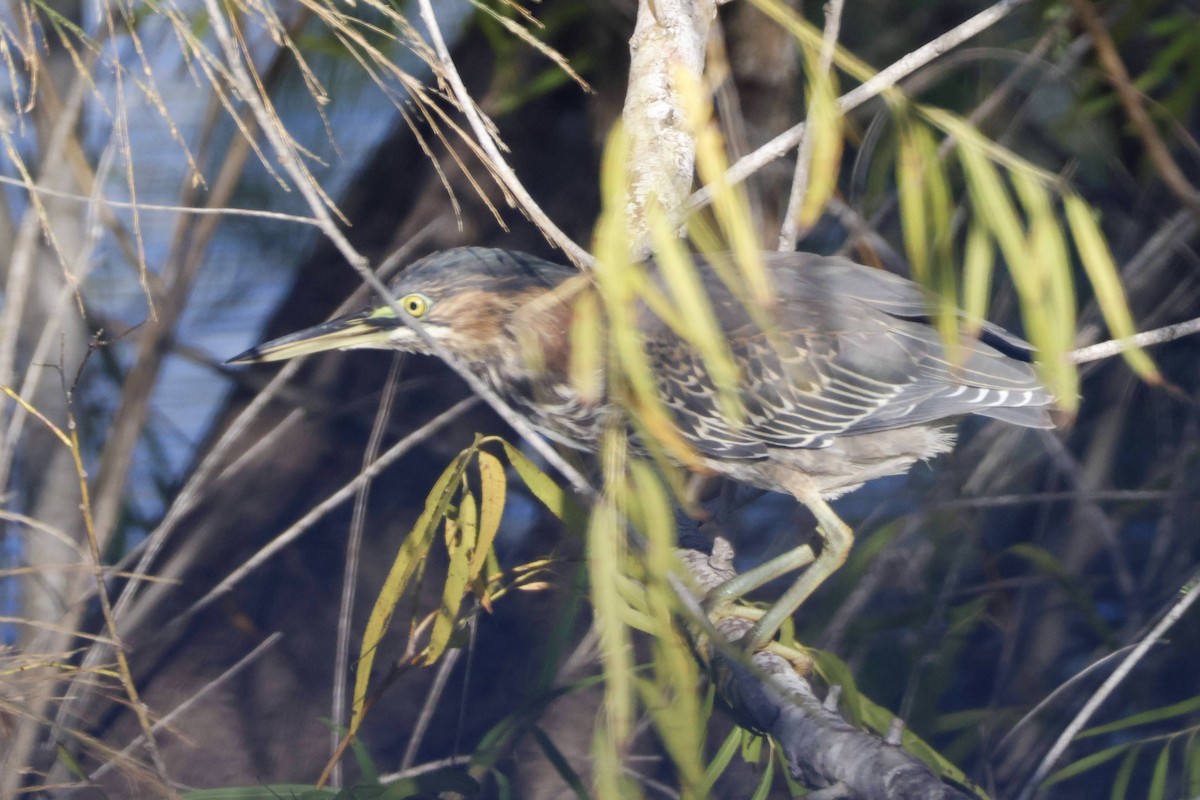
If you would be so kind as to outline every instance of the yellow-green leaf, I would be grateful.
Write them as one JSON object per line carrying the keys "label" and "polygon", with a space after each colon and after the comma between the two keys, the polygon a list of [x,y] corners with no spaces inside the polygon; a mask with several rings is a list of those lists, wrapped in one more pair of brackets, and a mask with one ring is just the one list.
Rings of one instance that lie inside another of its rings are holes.
{"label": "yellow-green leaf", "polygon": [[[1078,195],[1070,194],[1064,197],[1064,205],[1077,249],[1096,295],[1097,303],[1114,338],[1122,339],[1135,335],[1136,328],[1120,282],[1120,276],[1104,237],[1089,207]],[[1160,384],[1162,378],[1152,360],[1141,348],[1130,346],[1122,351],[1122,356],[1143,379]]]}
{"label": "yellow-green leaf", "polygon": [[812,148],[808,171],[808,181],[799,213],[799,224],[806,229],[817,222],[836,189],[840,170],[843,145],[842,128],[842,114],[837,102],[836,87],[832,70],[819,70],[816,56],[810,53],[805,63],[810,67],[807,88],[809,100],[805,123],[805,137],[812,137]]}
{"label": "yellow-green leaf", "polygon": [[968,230],[964,256],[963,277],[963,310],[969,332],[974,336],[978,333],[987,314],[994,268],[994,250],[991,239],[978,220],[973,220]]}
{"label": "yellow-green leaf", "polygon": [[1045,789],[1058,783],[1095,768],[1121,755],[1133,746],[1134,742],[1125,742],[1085,756],[1048,776],[1039,788]]}
{"label": "yellow-green leaf", "polygon": [[499,438],[484,440],[500,442],[507,458],[532,494],[570,530],[580,533],[584,531],[588,516],[587,512],[570,493],[565,490],[536,465],[515,446]]}
{"label": "yellow-green leaf", "polygon": [[360,655],[356,670],[352,717],[349,728],[349,735],[353,735],[362,721],[369,679],[378,645],[391,621],[395,608],[417,570],[424,562],[439,522],[443,518],[465,470],[472,450],[468,450],[459,454],[436,481],[427,498],[424,509],[400,548],[373,607],[364,632]]}
{"label": "yellow-green leaf", "polygon": [[504,468],[498,459],[490,453],[480,450],[477,456],[477,462],[480,478],[480,502],[478,538],[475,543],[469,566],[470,577],[474,579],[482,573],[500,525],[506,501],[507,480]]}
{"label": "yellow-green leaf", "polygon": [[634,697],[632,653],[628,630],[623,620],[627,614],[626,603],[621,595],[620,586],[624,561],[624,535],[620,518],[612,498],[606,495],[593,508],[588,528],[587,554],[595,624],[599,641],[599,647],[607,678],[605,689],[605,714],[609,731],[617,742],[625,742],[632,730]]}

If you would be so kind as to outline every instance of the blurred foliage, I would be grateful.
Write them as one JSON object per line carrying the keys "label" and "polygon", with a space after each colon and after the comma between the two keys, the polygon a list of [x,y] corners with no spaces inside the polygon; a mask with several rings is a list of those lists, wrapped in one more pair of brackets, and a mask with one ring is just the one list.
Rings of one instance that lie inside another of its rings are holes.
{"label": "blurred foliage", "polygon": [[[1001,763],[1044,751],[1063,721],[1033,706],[1038,700],[1067,715],[1097,682],[1080,669],[1136,640],[1158,609],[1172,601],[1180,569],[1198,557],[1194,530],[1196,418],[1111,369],[1082,383],[1068,357],[1082,320],[1123,338],[1177,300],[1195,316],[1195,286],[1187,282],[1125,301],[1128,257],[1158,230],[1169,202],[1105,75],[1089,64],[1070,75],[1071,101],[1017,141],[984,130],[967,116],[969,87],[992,88],[967,67],[934,103],[896,88],[885,93],[886,134],[862,135],[860,118],[842,113],[835,100],[841,84],[868,80],[876,72],[853,51],[903,52],[936,28],[937,4],[894,4],[851,16],[833,75],[814,69],[821,31],[783,4],[759,0],[755,5],[795,35],[807,80],[804,107],[815,144],[800,222],[819,240],[829,229],[831,204],[852,195],[846,165],[874,146],[871,202],[898,207],[893,231],[916,278],[938,298],[931,312],[951,349],[962,325],[977,326],[1003,294],[1002,260],[1047,381],[1069,412],[1080,412],[1079,434],[1062,434],[1073,451],[1034,471],[1015,447],[1001,489],[1060,495],[996,519],[976,510],[947,512],[931,477],[915,477],[912,494],[933,496],[921,510],[893,500],[888,519],[862,514],[858,544],[837,581],[800,619],[799,640],[817,644],[844,607],[861,609],[841,626],[834,648],[814,651],[821,681],[841,688],[841,707],[851,721],[882,733],[901,715],[905,746],[940,774],[967,786],[1004,768],[1007,788],[1030,769]],[[558,577],[545,559],[503,568],[493,546],[513,472],[529,493],[587,542],[587,558],[564,593],[564,613],[549,632],[545,666],[529,679],[529,692],[475,744],[469,771],[451,770],[385,785],[369,782],[340,791],[286,785],[192,792],[188,797],[412,797],[445,790],[471,796],[485,783],[501,796],[517,796],[506,762],[519,742],[531,742],[576,797],[636,797],[641,784],[626,768],[638,737],[650,730],[682,797],[704,797],[741,763],[759,769],[737,797],[765,798],[796,794],[769,741],[737,728],[722,737],[685,631],[692,622],[676,598],[672,504],[687,497],[677,463],[696,463],[659,400],[631,315],[640,301],[702,353],[729,416],[737,417],[736,372],[676,233],[672,209],[652,209],[650,223],[662,286],[629,256],[621,218],[625,160],[619,132],[611,139],[600,177],[605,209],[595,231],[598,298],[584,294],[571,336],[576,384],[584,395],[604,384],[620,399],[648,453],[629,452],[625,424],[614,420],[601,452],[599,498],[588,511],[520,450],[497,438],[480,437],[442,472],[392,565],[366,627],[356,674],[352,736],[395,671],[380,677],[375,655],[443,552],[449,576],[433,610],[419,609],[409,625],[407,669],[428,666],[467,644],[468,621],[515,590],[542,590]],[[1172,668],[1194,665],[1194,618],[1104,719],[1081,733],[1069,758],[1044,782],[1054,796],[1169,797],[1200,795],[1200,702],[1194,676],[1166,681]],[[258,3],[233,3],[238,18],[288,54],[319,112],[331,99],[310,59],[323,52],[365,71],[431,152],[437,139],[452,142],[446,162],[464,173],[498,219],[472,146],[441,87],[396,64],[403,44],[431,63],[429,49],[398,7],[385,3],[312,5],[288,25]],[[581,34],[594,8],[572,0],[531,11],[509,2],[478,2],[472,21],[493,52],[498,93],[490,112],[515,116],[607,67]],[[700,183],[714,192],[712,206],[686,219],[686,247],[710,254],[722,278],[768,331],[771,290],[758,258],[762,245],[744,186],[726,180],[733,145],[708,105],[711,86],[688,85]],[[1194,8],[1150,1],[1102,9],[1153,118],[1185,155],[1195,149],[1200,30]],[[110,34],[134,53],[125,73],[137,96],[157,111],[195,181],[204,181],[189,138],[171,120],[137,36],[149,18],[165,19],[187,61],[233,117],[236,110],[203,13],[181,13],[173,4],[113,5]],[[19,3],[0,31],[13,111],[23,120],[34,104],[43,47],[61,47],[90,82],[94,63],[112,67],[110,46],[43,0]],[[586,776],[544,716],[554,700],[598,689],[605,695]],[[605,674],[556,685],[554,670],[571,643],[585,582]],[[1104,448],[1126,469],[1145,440],[1130,487],[1154,497],[1096,500],[1121,475],[1101,460]],[[0,670],[11,681],[43,668],[96,680],[118,674],[50,659]],[[1090,184],[1123,165],[1150,188],[1142,196]],[[13,167],[30,184],[35,174],[7,118],[2,136]],[[1195,350],[1180,351],[1169,379],[1194,393]],[[973,430],[980,445],[941,475],[986,462],[996,438]],[[1020,23],[1031,38],[1066,12],[1053,3]],[[1089,556],[1061,545],[1077,526],[1105,543]],[[1078,143],[1089,134],[1119,143],[1119,152],[1085,159]],[[1166,381],[1144,353],[1130,349],[1127,363],[1150,382]],[[999,736],[1019,725],[1037,729],[1014,756]],[[1037,623],[1065,617],[1054,642],[1039,642]],[[1068,55],[1074,32],[1065,27],[1047,59]],[[107,444],[103,418],[86,428],[95,451]],[[34,193],[30,200],[54,250],[53,225]],[[65,748],[60,760],[77,779],[89,774]],[[0,710],[9,719],[24,713],[4,695]],[[274,157],[259,149],[261,169],[276,175]],[[108,543],[115,559],[127,544],[118,536]],[[1096,421],[1106,403],[1122,418]],[[1075,403],[1094,389],[1093,411]],[[81,752],[102,750],[79,734]]]}

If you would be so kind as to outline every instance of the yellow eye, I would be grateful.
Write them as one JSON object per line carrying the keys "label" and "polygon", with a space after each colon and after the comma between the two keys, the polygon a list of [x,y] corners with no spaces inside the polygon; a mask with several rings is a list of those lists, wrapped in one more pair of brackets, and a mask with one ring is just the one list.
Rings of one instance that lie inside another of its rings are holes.
{"label": "yellow eye", "polygon": [[408,295],[401,299],[400,306],[412,316],[415,318],[421,318],[428,310],[430,303],[429,299],[423,295],[414,293]]}

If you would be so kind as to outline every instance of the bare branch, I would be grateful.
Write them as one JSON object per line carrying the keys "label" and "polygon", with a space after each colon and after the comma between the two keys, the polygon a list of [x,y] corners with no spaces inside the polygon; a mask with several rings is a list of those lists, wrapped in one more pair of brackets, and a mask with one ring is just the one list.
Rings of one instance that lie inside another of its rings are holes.
{"label": "bare branch", "polygon": [[[992,26],[1030,0],[999,0],[1001,1],[949,31],[899,59],[867,81],[839,98],[838,103],[842,113],[847,113],[892,87],[911,73],[929,63],[944,53]],[[785,155],[799,143],[804,130],[804,123],[799,123],[733,164],[727,173],[727,180],[732,184],[740,183],[772,161]],[[690,211],[707,205],[712,199],[711,189],[703,188],[691,194],[686,203],[686,210]]]}
{"label": "bare branch", "polygon": [[625,216],[632,252],[640,255],[648,249],[648,208],[655,204],[672,214],[682,207],[694,175],[695,143],[680,81],[689,78],[698,82],[703,72],[709,28],[716,12],[714,0],[640,0],[635,29],[630,40],[631,64],[623,118],[630,145],[630,191],[626,201]]}
{"label": "bare branch", "polygon": [[517,200],[520,207],[548,238],[551,242],[557,246],[576,264],[583,267],[591,267],[594,261],[591,255],[573,241],[551,220],[532,198],[500,152],[490,126],[485,121],[466,88],[450,55],[429,0],[420,0],[420,13],[429,31],[443,75],[450,85],[462,111],[466,116],[478,142],[490,160],[490,165],[501,179],[504,186]]}
{"label": "bare branch", "polygon": [[1071,363],[1079,364],[1111,357],[1130,349],[1155,345],[1168,342],[1200,332],[1200,318],[1195,318],[1190,320],[1139,333],[1131,337],[1107,341],[1076,349],[1067,355]]}
{"label": "bare branch", "polygon": [[[802,135],[786,212],[777,249],[784,252],[794,251],[800,233],[800,212],[803,205],[816,138],[809,135]],[[813,79],[830,71],[840,29],[844,0],[829,0],[824,8],[826,18],[821,51],[818,59],[817,72]]]}
{"label": "bare branch", "polygon": [[[807,679],[785,658],[769,650],[754,653],[747,664],[745,655],[725,647],[714,647],[710,641],[708,655],[722,699],[730,705],[736,719],[771,736],[781,747],[792,775],[809,787],[845,786],[849,796],[862,800],[964,800],[972,796],[944,783],[923,764],[898,747],[889,744],[880,737],[858,729],[820,701]],[[721,584],[730,576],[719,555],[711,558],[697,550],[679,550],[680,557],[699,586],[706,591]],[[738,642],[753,628],[753,620],[727,616],[716,623],[716,632],[727,642]]]}
{"label": "bare branch", "polygon": [[1200,571],[1196,571],[1180,590],[1182,595],[1157,624],[1153,627],[1079,711],[1075,717],[1060,734],[1018,796],[1018,800],[1031,800],[1042,780],[1046,777],[1078,733],[1098,709],[1154,645],[1158,644],[1169,630],[1200,596]]}

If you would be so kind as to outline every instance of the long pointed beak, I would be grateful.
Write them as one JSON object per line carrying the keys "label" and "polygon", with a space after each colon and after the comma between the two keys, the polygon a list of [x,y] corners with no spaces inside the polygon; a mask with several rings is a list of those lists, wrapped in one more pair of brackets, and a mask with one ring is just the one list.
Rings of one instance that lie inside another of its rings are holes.
{"label": "long pointed beak", "polygon": [[226,364],[251,364],[282,360],[327,350],[385,346],[401,323],[385,310],[366,310],[330,320],[326,322],[256,346],[228,360]]}

